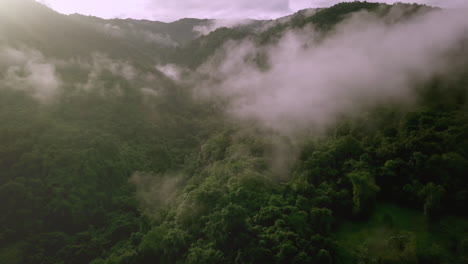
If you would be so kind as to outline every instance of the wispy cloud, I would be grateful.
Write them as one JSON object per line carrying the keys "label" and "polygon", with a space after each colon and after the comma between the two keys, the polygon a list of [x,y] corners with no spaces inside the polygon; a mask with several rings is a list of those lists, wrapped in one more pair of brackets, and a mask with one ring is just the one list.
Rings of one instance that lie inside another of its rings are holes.
{"label": "wispy cloud", "polygon": [[183,178],[179,175],[173,175],[167,174],[161,175],[150,173],[136,172],[131,177],[129,181],[136,187],[137,193],[137,198],[142,206],[146,211],[147,213],[151,214],[158,211],[158,210],[175,202],[175,201],[183,187],[181,183]]}
{"label": "wispy cloud", "polygon": [[194,26],[193,31],[197,33],[199,35],[206,35],[216,30],[217,29],[225,27],[228,28],[233,28],[238,26],[247,25],[253,22],[252,20],[248,19],[217,19],[215,20],[211,20],[205,25]]}
{"label": "wispy cloud", "polygon": [[[312,28],[308,28],[289,32],[282,37],[278,44],[268,47],[258,47],[253,41],[230,42],[209,61],[198,69],[197,74],[202,77],[196,80],[199,95],[220,98],[227,101],[227,112],[237,118],[255,120],[268,127],[281,132],[289,133],[313,125],[321,126],[332,122],[338,114],[351,112],[366,105],[383,102],[411,100],[414,85],[428,80],[435,74],[444,73],[453,62],[447,53],[468,34],[468,18],[464,12],[450,11],[436,11],[393,24],[388,21],[400,21],[395,17],[379,18],[369,13],[359,13],[339,25],[333,33],[325,37]],[[269,70],[259,69],[255,60],[260,53],[267,54]],[[390,16],[397,16],[403,14],[394,10]]]}
{"label": "wispy cloud", "polygon": [[44,101],[48,100],[54,96],[58,90],[62,82],[56,71],[55,65],[50,61],[47,60],[40,52],[30,49],[19,49],[8,47],[0,47],[0,67],[4,73],[2,77],[0,73],[0,80],[3,84],[5,86],[12,89],[24,90],[32,93],[32,95],[41,100]]}

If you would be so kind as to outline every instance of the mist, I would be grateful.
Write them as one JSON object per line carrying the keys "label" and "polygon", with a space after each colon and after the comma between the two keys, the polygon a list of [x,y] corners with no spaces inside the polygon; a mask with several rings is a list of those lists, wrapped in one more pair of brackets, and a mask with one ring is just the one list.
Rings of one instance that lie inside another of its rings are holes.
{"label": "mist", "polygon": [[[194,14],[171,23],[131,19],[105,19],[93,16],[60,14],[33,0],[2,0],[0,12],[0,262],[12,264],[60,263],[127,264],[150,263],[275,263],[279,264],[334,263],[465,263],[468,232],[468,151],[468,17],[466,11],[400,3],[392,5],[355,1],[324,8],[335,1],[276,0],[272,2],[245,0],[225,2],[147,0],[153,4],[139,7],[135,2],[83,1],[109,15],[121,7],[169,19]],[[283,16],[274,20],[243,20],[251,14],[267,18]],[[436,0],[414,0],[420,3],[442,3]],[[294,10],[324,3],[292,14]]]}
{"label": "mist", "polygon": [[255,20],[247,19],[216,19],[214,20],[209,21],[207,25],[199,25],[194,27],[193,30],[195,32],[200,36],[205,35],[207,35],[217,29],[225,27],[228,28],[232,28],[250,24]]}
{"label": "mist", "polygon": [[46,101],[53,97],[61,86],[62,82],[58,74],[57,74],[55,65],[44,57],[40,52],[30,49],[19,49],[6,46],[0,48],[0,67],[2,74],[0,74],[0,80],[4,86],[12,89],[23,90],[31,93],[33,96],[42,101]]}
{"label": "mist", "polygon": [[[155,75],[157,68],[153,71],[143,71],[135,66],[133,61],[114,59],[105,54],[96,52],[91,53],[87,56],[80,56],[70,59],[62,59],[45,55],[39,51],[28,47],[16,48],[8,46],[0,46],[0,79],[1,83],[0,88],[24,91],[42,103],[51,103],[58,95],[62,94],[68,89],[80,91],[97,91],[104,96],[111,94],[122,96],[122,85],[129,85],[138,90],[144,95],[151,91],[154,95],[158,88],[161,81]],[[73,74],[69,74],[72,70]]]}
{"label": "mist", "polygon": [[181,182],[183,178],[178,175],[169,175],[171,174],[157,175],[151,173],[135,172],[130,178],[129,182],[135,186],[137,191],[137,198],[143,208],[150,214],[157,212],[157,210],[174,203],[176,199],[179,195],[182,188]]}
{"label": "mist", "polygon": [[[333,122],[341,114],[354,112],[364,107],[389,102],[411,103],[414,96],[414,86],[429,81],[433,76],[448,72],[456,62],[447,53],[467,37],[468,27],[468,18],[464,12],[440,10],[416,15],[409,19],[402,19],[403,12],[395,6],[392,11],[383,19],[374,14],[363,12],[356,13],[341,23],[333,30],[325,35],[311,27],[287,31],[275,45],[259,46],[252,40],[234,41],[229,42],[208,61],[196,70],[196,95],[202,98],[223,98],[227,101],[226,112],[235,118],[243,120],[254,120],[271,129],[288,134],[311,126],[322,127]],[[268,59],[267,67],[259,67],[256,59],[259,54],[265,54]]]}
{"label": "mist", "polygon": [[131,38],[132,39],[139,39],[147,43],[159,45],[165,47],[176,47],[180,45],[172,39],[170,35],[161,33],[155,33],[147,30],[135,29],[133,24],[129,23],[129,29],[123,29],[116,25],[109,23],[104,24],[98,24],[97,28],[103,33],[117,39]]}

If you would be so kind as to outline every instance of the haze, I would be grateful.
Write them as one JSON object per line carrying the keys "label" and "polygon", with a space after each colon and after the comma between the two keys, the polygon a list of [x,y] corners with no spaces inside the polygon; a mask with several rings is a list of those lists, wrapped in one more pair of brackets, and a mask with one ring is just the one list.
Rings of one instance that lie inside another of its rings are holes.
{"label": "haze", "polygon": [[[198,18],[233,19],[249,18],[254,19],[273,19],[293,13],[301,9],[309,8],[328,7],[340,2],[339,0],[274,0],[270,1],[256,0],[238,0],[234,1],[228,0],[173,0],[169,1],[161,0],[102,0],[98,1],[90,0],[36,0],[47,5],[59,12],[66,14],[77,13],[87,15],[91,15],[104,18],[126,18],[145,19],[161,21],[174,21],[185,17]],[[410,1],[404,0],[400,1],[388,0],[374,1],[372,0],[368,2],[396,3],[394,2],[416,3],[447,8],[453,8],[466,7],[467,3],[465,0],[418,0]]]}

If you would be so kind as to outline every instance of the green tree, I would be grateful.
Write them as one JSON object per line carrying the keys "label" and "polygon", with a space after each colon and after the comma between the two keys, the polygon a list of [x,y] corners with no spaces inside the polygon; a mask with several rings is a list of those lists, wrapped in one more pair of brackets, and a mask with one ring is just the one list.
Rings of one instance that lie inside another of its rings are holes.
{"label": "green tree", "polygon": [[374,179],[370,173],[365,171],[357,171],[350,173],[347,175],[351,182],[353,187],[354,212],[359,214],[364,211],[371,208],[375,200],[374,200],[377,194],[380,190],[379,186],[376,185]]}

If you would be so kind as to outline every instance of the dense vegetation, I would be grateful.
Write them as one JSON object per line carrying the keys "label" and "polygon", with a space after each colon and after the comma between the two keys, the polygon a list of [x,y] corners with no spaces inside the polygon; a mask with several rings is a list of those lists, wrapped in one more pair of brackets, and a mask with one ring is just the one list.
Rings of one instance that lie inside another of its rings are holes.
{"label": "dense vegetation", "polygon": [[[157,71],[142,51],[151,47],[134,47],[127,42],[115,44],[107,56],[115,60],[130,59],[139,71],[152,72],[159,90],[148,93],[136,89],[136,82],[106,69],[99,73],[96,89],[77,89],[75,82],[88,74],[76,64],[59,68],[65,83],[64,91],[45,104],[29,92],[0,82],[0,263],[364,263],[468,263],[468,217],[465,207],[468,202],[468,120],[467,102],[468,68],[464,67],[449,80],[435,78],[421,88],[416,104],[410,107],[390,103],[373,107],[358,115],[344,116],[320,134],[310,133],[295,141],[253,123],[234,121],[224,115],[220,102],[195,100],[191,95],[189,87],[173,82]],[[168,53],[160,58],[194,68],[199,65],[228,39],[254,38],[259,44],[269,42],[289,29],[312,23],[326,31],[348,14],[362,9],[383,11],[376,4],[353,2],[320,10],[308,17],[299,12],[293,19],[260,33],[246,29],[220,29],[180,47],[157,47]],[[44,39],[31,43],[32,37],[16,28],[6,43],[27,42],[43,52],[61,59],[68,57],[75,47],[69,43],[54,43],[63,49],[42,46]],[[55,16],[80,28],[75,31],[86,32],[95,47],[106,47],[112,40],[88,29],[97,18]],[[275,151],[279,145],[298,151],[298,158],[291,164],[281,164]],[[0,77],[5,77],[4,65],[0,64]],[[409,15],[421,6],[410,6]]]}

